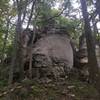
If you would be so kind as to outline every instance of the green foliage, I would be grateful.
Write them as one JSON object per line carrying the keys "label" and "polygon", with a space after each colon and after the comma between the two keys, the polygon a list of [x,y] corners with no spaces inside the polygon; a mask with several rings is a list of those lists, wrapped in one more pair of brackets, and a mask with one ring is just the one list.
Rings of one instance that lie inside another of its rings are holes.
{"label": "green foliage", "polygon": [[74,19],[76,20],[68,18],[67,18],[63,15],[59,15],[61,12],[61,10],[58,10],[50,7],[50,5],[46,4],[48,3],[43,2],[41,3],[40,4],[37,10],[38,13],[39,11],[38,16],[36,21],[36,25],[37,25],[39,29],[44,29],[45,27],[49,27],[49,29],[52,28],[56,28],[54,27],[60,28],[61,27],[65,27],[68,32],[69,33],[71,37],[77,38],[81,35],[78,34],[80,34],[79,30],[80,26],[79,28],[80,21],[77,19],[78,20]]}
{"label": "green foliage", "polygon": [[[96,36],[97,41],[100,41],[100,35],[98,33]],[[95,32],[95,34],[96,34],[96,33]]]}
{"label": "green foliage", "polygon": [[4,87],[7,86],[7,80],[0,80],[0,91],[1,89],[2,88]]}
{"label": "green foliage", "polygon": [[48,22],[47,22],[51,15],[51,9],[50,4],[49,4],[45,2],[41,2],[38,4],[38,8],[36,9],[38,14],[37,21],[36,20],[36,25],[41,29],[48,25]]}
{"label": "green foliage", "polygon": [[[72,38],[77,39],[78,39],[78,38],[80,35],[80,31],[78,31],[82,29],[79,27],[80,23],[80,20],[77,19],[73,20],[75,19],[66,18],[65,16],[61,16],[61,15],[55,18],[56,27],[60,27],[58,28],[63,27],[65,27],[67,32],[69,33]],[[52,16],[54,16],[60,13],[60,11],[53,9],[52,12]]]}
{"label": "green foliage", "polygon": [[1,14],[5,14],[5,11],[6,13],[8,9],[7,9],[9,6],[9,1],[11,0],[1,0],[0,3],[0,12]]}

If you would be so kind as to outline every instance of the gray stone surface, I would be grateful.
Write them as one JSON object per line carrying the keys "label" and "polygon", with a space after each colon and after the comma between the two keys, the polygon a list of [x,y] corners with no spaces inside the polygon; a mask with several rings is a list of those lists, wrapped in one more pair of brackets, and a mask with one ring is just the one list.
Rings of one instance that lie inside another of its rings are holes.
{"label": "gray stone surface", "polygon": [[[33,56],[35,60],[35,64],[34,68],[35,66],[38,70],[39,69],[40,72],[38,72],[43,75],[41,75],[39,76],[44,76],[46,75],[51,76],[53,75],[56,78],[64,75],[70,71],[71,68],[72,70],[73,66],[73,51],[71,46],[70,41],[68,38],[68,36],[63,34],[63,35],[60,36],[59,34],[53,34],[45,36],[44,37],[38,40],[35,44],[35,45],[33,49]],[[46,74],[44,75],[43,74]]]}

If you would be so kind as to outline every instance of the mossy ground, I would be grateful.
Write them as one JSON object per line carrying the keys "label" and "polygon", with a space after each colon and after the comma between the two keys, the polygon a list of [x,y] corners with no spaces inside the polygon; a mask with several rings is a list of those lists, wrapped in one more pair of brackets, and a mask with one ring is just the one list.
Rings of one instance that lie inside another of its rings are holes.
{"label": "mossy ground", "polygon": [[[30,80],[22,82],[21,84],[23,87],[19,89],[17,89],[13,92],[12,93],[12,97],[11,95],[12,100],[100,100],[99,98],[99,94],[97,90],[93,87],[94,86],[88,83],[84,82],[83,82],[79,80],[75,79],[68,79],[65,81],[57,82],[53,82],[46,84],[40,84],[36,82],[28,81]],[[0,100],[7,100],[6,95],[2,97],[0,97]],[[0,87],[4,87],[2,86],[0,86]],[[0,84],[1,85],[4,83]]]}

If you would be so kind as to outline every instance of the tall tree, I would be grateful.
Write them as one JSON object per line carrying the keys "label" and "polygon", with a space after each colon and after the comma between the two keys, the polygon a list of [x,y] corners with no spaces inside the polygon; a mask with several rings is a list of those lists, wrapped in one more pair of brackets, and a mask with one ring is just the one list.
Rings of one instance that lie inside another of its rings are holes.
{"label": "tall tree", "polygon": [[100,0],[96,0],[95,7],[96,5],[96,10],[99,16],[99,21],[100,19]]}
{"label": "tall tree", "polygon": [[83,18],[84,18],[84,22],[85,26],[84,24],[85,34],[87,46],[88,56],[88,65],[89,69],[90,77],[91,80],[99,91],[100,93],[100,85],[99,87],[100,83],[100,75],[97,63],[95,49],[94,41],[92,35],[92,33],[90,25],[89,18],[87,10],[86,0],[80,0],[82,8]]}

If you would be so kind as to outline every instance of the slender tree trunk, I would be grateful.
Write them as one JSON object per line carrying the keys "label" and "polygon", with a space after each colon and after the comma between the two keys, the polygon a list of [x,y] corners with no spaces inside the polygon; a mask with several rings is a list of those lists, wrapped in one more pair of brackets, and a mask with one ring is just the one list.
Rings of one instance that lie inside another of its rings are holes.
{"label": "slender tree trunk", "polygon": [[32,40],[30,46],[30,55],[29,59],[30,57],[29,66],[29,72],[30,76],[29,74],[30,78],[32,78],[32,61],[33,55],[32,57],[33,44],[36,37],[36,24],[35,20],[36,20],[38,15],[36,15],[34,19],[34,27]]}
{"label": "slender tree trunk", "polygon": [[98,29],[96,23],[97,22],[92,21],[93,25],[93,30],[95,43],[97,43],[97,42],[96,38],[98,33]]}
{"label": "slender tree trunk", "polygon": [[95,50],[94,40],[93,39],[90,25],[89,18],[87,10],[86,0],[80,0],[81,3],[83,16],[85,24],[84,26],[85,32],[86,41],[87,45],[88,57],[88,65],[89,69],[90,77],[91,80],[99,91],[100,93],[100,75],[97,62]]}
{"label": "slender tree trunk", "polygon": [[[33,43],[35,39],[36,35],[36,25],[34,20],[34,26],[34,27],[32,40],[30,46],[30,52],[29,59],[30,57],[29,66],[29,74],[30,80],[32,77],[32,48],[33,50],[32,46],[33,48]],[[28,22],[27,27],[28,28],[30,24],[32,18],[35,5],[37,0],[34,0],[32,6],[31,11]],[[34,19],[35,21],[37,17],[37,16],[36,15]]]}
{"label": "slender tree trunk", "polygon": [[21,20],[23,12],[22,11],[22,1],[21,0],[19,1],[17,0],[17,7],[18,17],[16,29],[16,48],[17,46],[16,50],[17,48],[16,53],[16,63],[14,63],[18,66],[16,66],[19,70],[19,76],[20,80],[19,78],[20,82],[24,77],[24,60],[23,51],[21,45],[21,39],[22,25],[23,19]]}
{"label": "slender tree trunk", "polygon": [[8,92],[7,98],[8,100],[12,100],[11,95],[10,88],[11,90],[13,80],[13,76],[15,64],[16,56],[16,45],[14,40],[13,47],[12,60],[11,65],[9,69],[9,75],[8,84],[8,88],[9,94]]}
{"label": "slender tree trunk", "polygon": [[[18,48],[19,44],[18,43],[20,40],[19,35],[20,37],[21,27],[21,12],[19,11],[21,11],[18,7],[20,6],[18,5],[19,3],[20,2],[16,1],[17,2],[17,6],[18,16],[16,28],[15,33],[13,45],[13,51],[12,56],[12,60],[9,72],[9,78],[8,83],[9,87],[8,85],[8,92],[12,86],[13,79],[13,75],[15,67],[18,67],[19,65],[18,58],[17,60],[18,56],[17,58],[18,52]],[[10,91],[7,97],[8,97],[8,100],[12,100]]]}
{"label": "slender tree trunk", "polygon": [[31,44],[30,47],[30,55],[29,59],[30,57],[29,66],[29,75],[31,80],[32,76],[32,62],[33,58],[32,60],[33,55],[32,57],[32,52],[33,48],[31,47],[33,47],[33,43],[35,39],[36,35],[36,32],[34,28],[34,31]]}
{"label": "slender tree trunk", "polygon": [[7,27],[6,25],[7,28],[5,34],[3,46],[2,51],[2,57],[1,62],[2,60],[2,66],[4,63],[4,57],[6,45],[8,36],[9,30],[10,19],[8,17],[7,22]]}
{"label": "slender tree trunk", "polygon": [[20,79],[20,80],[23,79],[24,75],[23,63],[22,62],[23,58],[22,55],[23,57],[22,52],[21,45],[18,43],[21,43],[21,33],[22,29],[21,20],[21,12],[19,10],[18,13],[19,11],[18,16],[18,20],[16,28],[16,44],[17,48],[15,49],[17,49],[16,54],[17,52],[16,61],[16,65],[18,66],[15,66],[19,69]]}
{"label": "slender tree trunk", "polygon": [[95,7],[96,5],[96,10],[99,15],[99,21],[100,19],[100,0],[96,0],[96,4]]}
{"label": "slender tree trunk", "polygon": [[[24,63],[23,59],[24,61],[22,50],[20,45],[21,39],[22,24],[23,20],[24,22],[25,16],[25,15],[24,15],[22,20],[21,21],[22,15],[22,10],[21,5],[22,7],[21,3],[22,5],[22,0],[15,0],[14,3],[16,2],[17,6],[18,17],[17,21],[17,25],[16,26],[14,39],[13,46],[12,60],[9,72],[8,88],[8,92],[12,86],[13,79],[13,75],[14,73],[15,67],[19,68],[20,74],[20,80],[22,80],[24,76]],[[11,95],[10,91],[7,97],[8,100],[12,100]],[[26,12],[23,13],[25,14]]]}

